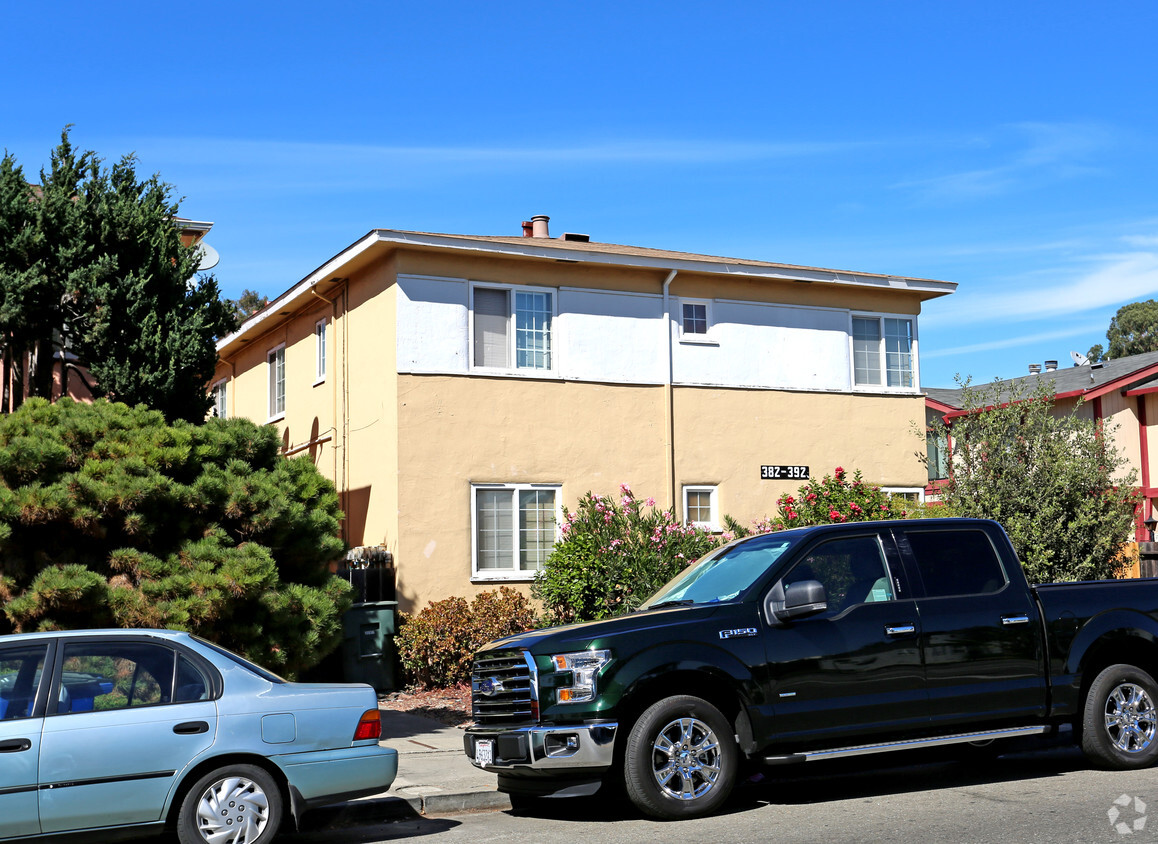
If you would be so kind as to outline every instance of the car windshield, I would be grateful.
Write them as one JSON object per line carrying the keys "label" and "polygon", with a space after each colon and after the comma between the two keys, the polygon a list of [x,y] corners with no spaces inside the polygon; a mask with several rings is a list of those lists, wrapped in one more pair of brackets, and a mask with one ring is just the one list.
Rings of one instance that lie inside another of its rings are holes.
{"label": "car windshield", "polygon": [[642,605],[639,610],[651,609],[662,605],[703,604],[735,600],[758,580],[783,554],[793,543],[793,538],[776,534],[769,534],[727,545],[710,553],[682,571]]}

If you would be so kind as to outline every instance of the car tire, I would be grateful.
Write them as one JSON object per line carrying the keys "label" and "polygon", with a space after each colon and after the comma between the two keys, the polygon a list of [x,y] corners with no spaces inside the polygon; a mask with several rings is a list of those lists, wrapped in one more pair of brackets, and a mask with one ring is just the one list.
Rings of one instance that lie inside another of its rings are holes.
{"label": "car tire", "polygon": [[624,762],[624,783],[628,797],[637,808],[649,816],[662,819],[681,819],[703,816],[715,811],[727,798],[735,783],[739,753],[729,722],[716,707],[703,699],[685,695],[665,698],[650,706],[633,725],[627,741]]}
{"label": "car tire", "polygon": [[1113,769],[1137,769],[1152,766],[1158,756],[1158,686],[1148,673],[1134,666],[1118,664],[1108,667],[1099,673],[1090,687],[1084,706],[1081,734],[1081,745],[1086,758],[1096,765]]}
{"label": "car tire", "polygon": [[265,770],[255,765],[237,764],[215,769],[197,780],[184,796],[177,819],[177,833],[180,844],[206,844],[214,840],[214,836],[227,829],[245,828],[241,835],[227,839],[236,844],[265,844],[274,838],[281,823],[283,811],[282,794],[274,778]]}

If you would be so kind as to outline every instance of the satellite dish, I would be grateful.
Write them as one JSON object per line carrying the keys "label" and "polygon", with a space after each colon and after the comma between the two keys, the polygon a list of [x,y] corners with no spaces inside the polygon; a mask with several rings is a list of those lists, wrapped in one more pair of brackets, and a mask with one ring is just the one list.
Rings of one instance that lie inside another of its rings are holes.
{"label": "satellite dish", "polygon": [[219,263],[220,257],[217,251],[207,243],[203,242],[198,245],[201,255],[197,271],[201,272],[209,270],[216,266]]}
{"label": "satellite dish", "polygon": [[1089,363],[1088,357],[1076,351],[1071,351],[1070,354],[1075,366],[1083,366]]}

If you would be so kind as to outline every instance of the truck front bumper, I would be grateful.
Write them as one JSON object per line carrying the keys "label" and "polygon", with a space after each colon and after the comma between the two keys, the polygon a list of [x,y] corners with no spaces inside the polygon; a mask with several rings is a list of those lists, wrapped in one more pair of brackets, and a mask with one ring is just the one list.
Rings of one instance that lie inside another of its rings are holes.
{"label": "truck front bumper", "polygon": [[464,749],[472,764],[486,770],[499,773],[521,770],[562,772],[577,769],[599,770],[609,768],[613,762],[614,742],[618,727],[617,722],[602,722],[594,724],[553,726],[536,726],[506,729],[471,727],[466,730],[464,737]]}

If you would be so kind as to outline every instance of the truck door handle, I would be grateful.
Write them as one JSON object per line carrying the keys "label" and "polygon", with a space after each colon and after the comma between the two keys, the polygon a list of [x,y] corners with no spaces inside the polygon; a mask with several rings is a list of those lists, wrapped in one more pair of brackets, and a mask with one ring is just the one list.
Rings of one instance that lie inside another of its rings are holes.
{"label": "truck door handle", "polygon": [[4,753],[25,751],[31,749],[31,740],[24,738],[9,740],[0,742],[0,753]]}
{"label": "truck door handle", "polygon": [[914,624],[902,624],[904,625],[888,626],[885,627],[885,635],[892,636],[910,635],[916,633],[916,628]]}
{"label": "truck door handle", "polygon": [[193,734],[199,734],[208,732],[209,728],[208,722],[200,721],[192,721],[178,724],[173,727],[173,732],[180,735]]}
{"label": "truck door handle", "polygon": [[1020,615],[1016,616],[1002,616],[1002,625],[1007,626],[1025,624],[1029,623],[1030,619],[1027,615]]}

